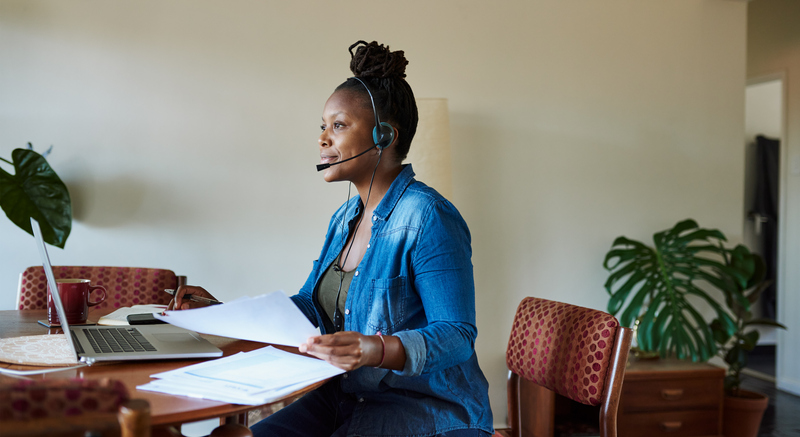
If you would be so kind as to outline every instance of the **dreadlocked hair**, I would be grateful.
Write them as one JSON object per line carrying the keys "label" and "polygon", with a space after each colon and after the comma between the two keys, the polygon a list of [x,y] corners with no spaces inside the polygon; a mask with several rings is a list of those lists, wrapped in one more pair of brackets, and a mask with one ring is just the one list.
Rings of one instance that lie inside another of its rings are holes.
{"label": "dreadlocked hair", "polygon": [[[374,41],[370,43],[360,40],[350,46],[349,51],[351,55],[350,69],[354,75],[366,83],[374,99],[376,109],[381,120],[389,123],[398,130],[398,139],[393,149],[400,163],[406,158],[418,125],[418,112],[413,91],[405,79],[405,69],[408,64],[403,51],[390,51],[389,47]],[[350,78],[336,88],[336,91],[347,90],[361,95],[366,105],[372,110],[368,92],[358,80]]]}

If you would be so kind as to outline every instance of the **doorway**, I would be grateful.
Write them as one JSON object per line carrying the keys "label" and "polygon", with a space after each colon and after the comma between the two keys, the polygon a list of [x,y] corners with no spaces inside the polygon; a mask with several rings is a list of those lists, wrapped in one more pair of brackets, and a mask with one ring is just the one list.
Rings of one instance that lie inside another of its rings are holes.
{"label": "doorway", "polygon": [[[745,104],[746,111],[745,122],[745,182],[744,205],[745,222],[743,235],[745,244],[763,257],[767,265],[767,278],[773,282],[753,307],[753,315],[757,317],[776,319],[778,298],[780,258],[779,247],[781,223],[780,186],[780,175],[782,150],[784,139],[784,80],[781,74],[747,81]],[[747,371],[754,376],[774,382],[776,373],[777,333],[776,328],[759,326],[760,337],[757,348],[750,355]]]}

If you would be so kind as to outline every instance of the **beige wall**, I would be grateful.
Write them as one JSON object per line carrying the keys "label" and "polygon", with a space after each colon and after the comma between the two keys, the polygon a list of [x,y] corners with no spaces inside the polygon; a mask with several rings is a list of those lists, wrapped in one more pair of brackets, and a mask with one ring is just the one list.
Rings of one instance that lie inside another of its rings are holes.
{"label": "beige wall", "polygon": [[760,0],[748,4],[747,77],[754,78],[776,75],[784,79],[785,116],[781,160],[781,212],[779,256],[778,301],[779,320],[787,326],[787,331],[778,331],[777,354],[777,386],[800,395],[800,331],[800,319],[795,316],[800,310],[800,209],[800,28],[797,24],[800,17],[800,2],[792,0]]}
{"label": "beige wall", "polygon": [[[225,299],[283,289],[293,293],[301,286],[320,247],[329,216],[347,195],[344,184],[326,185],[313,169],[318,157],[316,138],[322,105],[333,88],[349,75],[347,45],[359,39],[376,39],[406,51],[409,60],[408,78],[418,97],[446,97],[449,103],[453,159],[454,200],[472,229],[477,290],[480,361],[489,380],[496,425],[506,424],[504,350],[515,305],[527,294],[598,308],[605,308],[603,256],[618,234],[643,239],[690,216],[704,226],[720,228],[734,241],[741,239],[745,62],[745,3],[725,0],[679,0],[647,3],[640,0],[456,1],[411,1],[401,3],[347,0],[342,2],[182,1],[3,1],[0,5],[0,157],[31,140],[40,150],[55,144],[51,162],[69,186],[75,202],[75,226],[65,250],[52,250],[55,263],[168,266]],[[0,219],[0,308],[12,308],[18,271],[39,261],[30,237]]]}

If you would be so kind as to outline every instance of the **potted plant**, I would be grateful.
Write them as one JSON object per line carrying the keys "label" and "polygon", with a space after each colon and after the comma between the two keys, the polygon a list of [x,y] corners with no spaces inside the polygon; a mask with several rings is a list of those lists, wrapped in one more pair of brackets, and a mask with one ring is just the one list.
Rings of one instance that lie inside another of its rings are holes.
{"label": "potted plant", "polygon": [[737,268],[750,272],[748,282],[738,291],[746,298],[744,304],[739,300],[726,300],[725,302],[734,320],[736,330],[731,334],[725,329],[719,319],[712,320],[711,327],[718,349],[718,354],[728,365],[724,386],[725,394],[723,413],[723,432],[726,437],[753,437],[757,435],[764,412],[768,404],[768,397],[762,394],[741,389],[741,370],[746,367],[748,354],[756,347],[760,334],[752,327],[760,325],[786,329],[785,326],[771,319],[753,318],[751,307],[772,281],[764,281],[766,269],[762,258],[758,255],[737,247],[734,251],[739,251],[736,256],[729,258],[728,265],[738,264]]}
{"label": "potted plant", "polygon": [[16,173],[12,174],[0,167],[0,206],[11,221],[32,235],[30,218],[36,219],[41,227],[44,241],[52,245],[63,248],[71,231],[72,217],[71,201],[67,187],[56,174],[45,159],[50,150],[41,155],[34,151],[32,145],[28,142],[28,149],[16,149],[12,151],[12,162],[0,157],[0,161],[13,166]]}
{"label": "potted plant", "polygon": [[716,313],[719,329],[729,335],[736,333],[736,322],[707,290],[709,286],[721,291],[726,300],[750,307],[740,290],[746,286],[749,275],[737,258],[750,253],[744,246],[733,251],[724,247],[725,237],[719,230],[700,228],[694,220],[688,219],[676,224],[673,228],[653,234],[653,247],[622,236],[615,240],[605,258],[604,267],[611,272],[604,286],[610,295],[607,311],[615,316],[621,311],[619,319],[622,326],[634,326],[636,330],[634,356],[673,356],[694,361],[706,361],[716,353],[717,345],[711,327],[695,304],[697,300],[703,301]]}

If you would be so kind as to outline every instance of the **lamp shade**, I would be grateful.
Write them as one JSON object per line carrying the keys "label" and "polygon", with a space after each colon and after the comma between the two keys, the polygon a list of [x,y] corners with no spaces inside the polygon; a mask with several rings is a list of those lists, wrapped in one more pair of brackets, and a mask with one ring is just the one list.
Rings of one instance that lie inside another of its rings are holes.
{"label": "lamp shade", "polygon": [[419,115],[418,127],[407,158],[405,162],[412,163],[416,175],[416,179],[432,187],[449,200],[452,196],[453,186],[448,104],[447,99],[441,98],[416,98]]}

